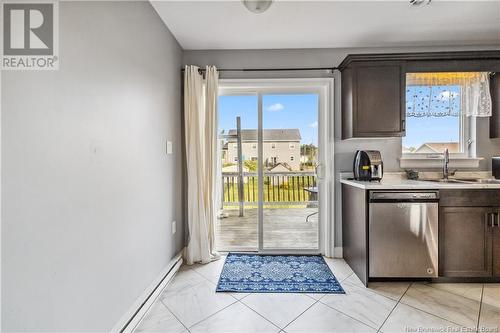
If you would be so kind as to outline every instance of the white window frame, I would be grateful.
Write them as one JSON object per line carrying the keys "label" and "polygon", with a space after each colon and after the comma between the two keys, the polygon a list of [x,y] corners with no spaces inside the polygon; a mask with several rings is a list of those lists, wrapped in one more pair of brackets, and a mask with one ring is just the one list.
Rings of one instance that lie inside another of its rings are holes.
{"label": "white window frame", "polygon": [[[475,168],[479,167],[479,161],[483,159],[476,156],[476,117],[462,115],[461,115],[459,121],[459,144],[461,153],[449,153],[450,159],[449,168]],[[443,153],[405,153],[401,152],[400,165],[401,168],[431,168],[442,167]],[[401,151],[403,147],[401,143]],[[403,139],[401,139],[402,144]]]}
{"label": "white window frame", "polygon": [[[333,223],[335,212],[335,194],[334,147],[332,138],[334,138],[334,78],[288,78],[286,79],[219,79],[219,95],[256,95],[261,99],[263,94],[286,94],[309,93],[318,93],[320,97],[319,102],[319,113],[318,117],[319,127],[319,144],[321,148],[319,173],[318,177],[321,181],[318,185],[320,193],[319,198],[320,202],[319,247],[320,253],[330,257],[341,256],[341,248],[335,248],[335,231]],[[259,247],[259,252],[266,253],[318,253],[318,250],[273,249],[264,249]],[[259,243],[262,244],[263,232],[263,217],[259,216]],[[262,164],[263,146],[264,142],[259,144],[259,153]],[[258,171],[262,174],[262,167]],[[258,112],[262,114],[262,109]],[[258,191],[262,195],[263,191]],[[262,215],[263,211],[258,214]]]}

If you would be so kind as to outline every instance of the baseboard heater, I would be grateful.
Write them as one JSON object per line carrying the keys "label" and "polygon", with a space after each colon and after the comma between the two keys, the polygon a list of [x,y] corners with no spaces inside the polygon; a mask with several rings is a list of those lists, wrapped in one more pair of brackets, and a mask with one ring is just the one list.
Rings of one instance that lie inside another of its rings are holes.
{"label": "baseboard heater", "polygon": [[131,332],[135,329],[149,309],[160,295],[171,280],[182,264],[182,259],[181,252],[173,258],[169,265],[169,268],[165,269],[151,286],[145,290],[144,294],[138,298],[136,302],[115,326],[110,332],[117,333],[127,333]]}

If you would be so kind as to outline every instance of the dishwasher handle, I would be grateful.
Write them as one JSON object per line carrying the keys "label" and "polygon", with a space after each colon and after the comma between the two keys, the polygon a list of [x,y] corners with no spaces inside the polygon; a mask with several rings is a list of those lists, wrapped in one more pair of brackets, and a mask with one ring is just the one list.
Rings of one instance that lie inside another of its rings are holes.
{"label": "dishwasher handle", "polygon": [[398,191],[371,191],[370,194],[370,202],[439,202],[439,191],[422,191],[418,192]]}

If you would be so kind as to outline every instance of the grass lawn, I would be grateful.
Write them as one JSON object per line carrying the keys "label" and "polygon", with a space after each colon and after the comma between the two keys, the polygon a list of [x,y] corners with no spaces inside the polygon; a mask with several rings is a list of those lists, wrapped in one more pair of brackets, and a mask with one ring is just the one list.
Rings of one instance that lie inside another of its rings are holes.
{"label": "grass lawn", "polygon": [[[311,193],[303,189],[316,186],[315,176],[265,176],[263,185],[264,195],[264,202],[306,202],[310,201]],[[243,185],[244,191],[244,202],[253,202],[257,203],[258,199],[258,184],[257,177],[252,176],[246,177]],[[238,190],[237,177],[226,177],[224,185],[224,203],[238,203]],[[291,208],[290,204],[285,206]]]}

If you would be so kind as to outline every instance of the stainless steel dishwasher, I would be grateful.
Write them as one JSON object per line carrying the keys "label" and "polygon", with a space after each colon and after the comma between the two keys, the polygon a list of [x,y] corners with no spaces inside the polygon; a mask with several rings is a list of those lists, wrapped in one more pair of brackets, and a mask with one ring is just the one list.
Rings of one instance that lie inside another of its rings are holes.
{"label": "stainless steel dishwasher", "polygon": [[369,201],[369,277],[399,277],[410,278],[437,277],[438,273],[438,213],[439,191],[371,191]]}

